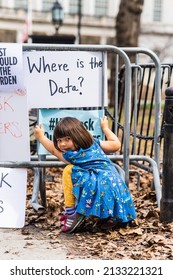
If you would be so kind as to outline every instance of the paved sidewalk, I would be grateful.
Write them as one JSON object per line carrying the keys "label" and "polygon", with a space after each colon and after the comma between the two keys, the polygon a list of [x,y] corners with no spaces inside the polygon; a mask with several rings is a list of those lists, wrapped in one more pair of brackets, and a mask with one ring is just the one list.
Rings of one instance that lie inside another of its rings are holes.
{"label": "paved sidewalk", "polygon": [[51,243],[51,240],[48,236],[47,240],[41,233],[34,233],[31,231],[27,234],[22,234],[20,229],[0,229],[0,260],[52,260],[62,260],[67,259],[66,254],[67,256],[67,251],[66,247],[62,244],[60,239],[57,239],[57,241]]}

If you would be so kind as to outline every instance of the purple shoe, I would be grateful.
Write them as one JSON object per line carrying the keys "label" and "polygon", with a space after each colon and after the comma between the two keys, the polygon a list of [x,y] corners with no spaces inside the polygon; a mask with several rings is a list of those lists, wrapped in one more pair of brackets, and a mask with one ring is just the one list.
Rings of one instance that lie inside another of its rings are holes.
{"label": "purple shoe", "polygon": [[74,213],[76,214],[70,216],[68,215],[66,216],[66,220],[64,224],[61,228],[61,231],[65,233],[66,232],[70,233],[74,232],[74,231],[83,221],[85,217],[86,216],[81,215],[77,213]]}

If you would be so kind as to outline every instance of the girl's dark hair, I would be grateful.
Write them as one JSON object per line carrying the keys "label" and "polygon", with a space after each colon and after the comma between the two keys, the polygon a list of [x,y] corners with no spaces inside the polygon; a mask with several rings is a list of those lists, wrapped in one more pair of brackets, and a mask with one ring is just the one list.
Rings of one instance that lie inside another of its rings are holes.
{"label": "girl's dark hair", "polygon": [[54,130],[53,140],[54,144],[55,147],[59,150],[58,146],[57,145],[57,140],[58,138],[67,137],[67,136],[70,137],[73,143],[76,148],[77,149],[81,148],[86,149],[90,147],[93,143],[94,139],[92,135],[87,131],[83,125],[78,119],[71,117],[65,117],[58,122]]}

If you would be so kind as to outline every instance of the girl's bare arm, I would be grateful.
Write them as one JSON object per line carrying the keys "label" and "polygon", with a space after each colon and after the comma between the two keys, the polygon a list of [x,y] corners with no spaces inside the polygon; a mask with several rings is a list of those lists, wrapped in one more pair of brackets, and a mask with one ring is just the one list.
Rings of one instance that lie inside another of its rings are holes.
{"label": "girl's bare arm", "polygon": [[37,140],[43,145],[45,149],[51,153],[52,155],[56,156],[59,160],[64,162],[67,163],[63,157],[61,152],[55,148],[53,141],[49,140],[44,134],[44,130],[42,124],[39,125],[41,126],[36,125],[34,129],[34,135]]}
{"label": "girl's bare arm", "polygon": [[118,138],[109,128],[108,124],[108,120],[106,116],[102,118],[101,117],[100,122],[102,130],[105,135],[107,139],[106,141],[100,141],[100,143],[101,147],[106,154],[113,153],[119,150],[121,146],[121,144]]}

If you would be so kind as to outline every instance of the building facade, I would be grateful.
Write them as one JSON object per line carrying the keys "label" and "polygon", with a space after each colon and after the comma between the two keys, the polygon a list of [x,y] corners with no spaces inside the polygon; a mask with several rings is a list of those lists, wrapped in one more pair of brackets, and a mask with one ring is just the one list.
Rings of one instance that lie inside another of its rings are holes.
{"label": "building facade", "polygon": [[[118,12],[120,0],[59,0],[58,2],[62,5],[64,13],[64,18],[62,26],[60,26],[58,33],[60,35],[74,35],[75,39],[75,43],[88,44],[115,44],[116,40],[115,19]],[[27,35],[32,35],[55,36],[55,27],[52,23],[52,18],[51,11],[55,0],[0,0],[0,42],[15,42],[20,43],[29,40]],[[143,12],[141,18],[141,33],[139,39],[139,46],[151,49],[159,55],[161,62],[171,62],[173,59],[173,50],[172,46],[173,42],[173,23],[172,10],[173,4],[172,0],[145,0]]]}

